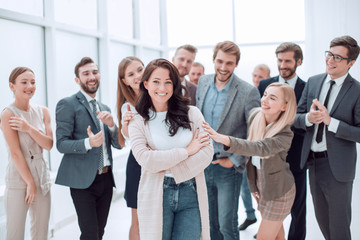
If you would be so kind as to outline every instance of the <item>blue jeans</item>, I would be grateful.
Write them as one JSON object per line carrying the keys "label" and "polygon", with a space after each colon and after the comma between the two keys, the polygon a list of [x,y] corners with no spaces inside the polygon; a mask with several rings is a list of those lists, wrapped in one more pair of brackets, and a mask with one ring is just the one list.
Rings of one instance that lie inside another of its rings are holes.
{"label": "blue jeans", "polygon": [[163,188],[163,227],[162,240],[199,240],[201,233],[201,222],[196,187],[196,183],[194,178],[179,184],[176,184],[173,178],[165,176]]}
{"label": "blue jeans", "polygon": [[242,177],[242,173],[237,172],[234,168],[225,168],[218,164],[215,165],[211,164],[205,170],[205,174],[207,186],[209,203],[210,230],[211,238],[213,240],[239,240],[238,219],[238,207],[239,199]]}
{"label": "blue jeans", "polygon": [[252,201],[252,197],[248,184],[246,170],[243,172],[243,176],[241,186],[241,196],[246,212],[247,218],[248,220],[252,220],[256,219],[255,213],[255,209],[253,208]]}

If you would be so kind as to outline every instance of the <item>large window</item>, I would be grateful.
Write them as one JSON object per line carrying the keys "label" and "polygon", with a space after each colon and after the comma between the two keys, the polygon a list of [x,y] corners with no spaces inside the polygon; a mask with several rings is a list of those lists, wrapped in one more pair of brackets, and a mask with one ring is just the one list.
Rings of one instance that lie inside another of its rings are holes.
{"label": "large window", "polygon": [[[264,63],[270,66],[272,76],[278,75],[276,63],[275,49],[281,42],[292,41],[298,43],[304,49],[305,35],[304,0],[293,0],[290,5],[287,0],[276,0],[272,1],[264,0],[256,0],[252,1],[240,0],[226,0],[221,2],[213,0],[200,0],[196,1],[186,0],[173,0],[167,2],[168,29],[169,58],[173,57],[174,51],[178,46],[188,43],[198,47],[198,52],[195,61],[201,62],[205,67],[205,74],[214,73],[213,58],[213,48],[219,42],[227,40],[233,41],[239,45],[241,53],[240,63],[234,72],[241,78],[251,83],[251,77],[253,69],[257,64]],[[305,72],[303,65],[298,71],[299,75]]]}

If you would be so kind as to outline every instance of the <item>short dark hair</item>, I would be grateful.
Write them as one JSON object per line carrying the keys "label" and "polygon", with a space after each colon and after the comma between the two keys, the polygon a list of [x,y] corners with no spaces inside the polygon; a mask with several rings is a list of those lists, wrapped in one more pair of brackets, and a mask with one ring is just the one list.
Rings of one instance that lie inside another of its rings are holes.
{"label": "short dark hair", "polygon": [[[359,54],[360,50],[360,48],[356,40],[350,36],[349,35],[345,35],[345,36],[338,37],[333,39],[330,44],[330,48],[333,47],[338,46],[342,46],[348,49],[348,54],[347,58],[349,58],[353,60],[356,60]],[[349,63],[349,60],[348,61]]]}
{"label": "short dark hair", "polygon": [[204,65],[199,62],[195,62],[191,65],[194,67],[202,67],[204,72],[205,70]]}
{"label": "short dark hair", "polygon": [[94,63],[94,61],[89,57],[84,57],[80,60],[81,61],[77,63],[74,70],[76,77],[79,78],[79,68],[85,65],[90,63]]}
{"label": "short dark hair", "polygon": [[223,52],[228,54],[235,55],[236,59],[236,65],[237,65],[240,59],[240,50],[238,46],[234,43],[230,41],[225,41],[219,43],[215,46],[213,55],[213,59],[214,61],[216,57],[219,50],[223,51]]}
{"label": "short dark hair", "polygon": [[276,49],[275,53],[278,55],[278,53],[289,52],[294,52],[294,58],[296,62],[300,59],[301,59],[301,64],[303,61],[303,55],[301,47],[297,44],[290,42],[283,42],[285,43],[281,43]]}
{"label": "short dark hair", "polygon": [[169,127],[169,132],[170,136],[174,136],[177,132],[180,127],[191,130],[190,121],[188,116],[189,104],[189,99],[183,96],[182,89],[183,89],[178,71],[175,65],[165,59],[160,58],[152,61],[146,66],[140,85],[140,95],[136,104],[136,110],[146,121],[150,121],[149,109],[155,110],[153,103],[147,89],[144,87],[144,82],[149,80],[154,70],[161,68],[169,70],[169,77],[173,84],[173,94],[168,101],[168,110],[166,115],[165,122]]}

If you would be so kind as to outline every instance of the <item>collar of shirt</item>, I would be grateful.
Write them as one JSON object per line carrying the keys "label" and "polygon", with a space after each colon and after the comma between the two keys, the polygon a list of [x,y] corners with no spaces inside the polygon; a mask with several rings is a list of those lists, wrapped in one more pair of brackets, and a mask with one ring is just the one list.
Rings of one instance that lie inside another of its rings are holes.
{"label": "collar of shirt", "polygon": [[325,84],[329,83],[330,80],[334,80],[336,85],[339,86],[341,86],[345,80],[348,75],[348,73],[346,73],[346,74],[336,79],[331,79],[330,75],[327,75],[327,77],[324,83]]}
{"label": "collar of shirt", "polygon": [[[294,90],[296,83],[298,77],[295,73],[295,76],[292,78],[286,81]],[[285,83],[285,79],[283,78],[279,75],[279,83]]]}
{"label": "collar of shirt", "polygon": [[216,84],[216,75],[215,73],[214,80],[211,84],[211,87],[217,91],[218,92],[228,92],[229,89],[234,77],[234,75],[233,73],[229,81],[225,86],[223,89],[219,90],[217,89]]}
{"label": "collar of shirt", "polygon": [[90,103],[90,101],[95,99],[95,100],[97,99],[93,98],[90,96],[85,92],[81,89],[80,90],[81,92],[89,103]]}

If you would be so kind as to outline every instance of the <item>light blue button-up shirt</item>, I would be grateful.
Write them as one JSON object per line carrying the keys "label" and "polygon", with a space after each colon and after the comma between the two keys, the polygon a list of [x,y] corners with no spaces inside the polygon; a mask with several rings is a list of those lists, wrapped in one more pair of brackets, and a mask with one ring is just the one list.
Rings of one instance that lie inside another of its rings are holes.
{"label": "light blue button-up shirt", "polygon": [[[202,110],[204,117],[205,121],[215,130],[217,130],[219,126],[219,122],[222,112],[227,100],[227,98],[231,84],[233,80],[233,75],[232,75],[230,80],[223,89],[219,90],[217,88],[215,82],[215,80],[210,84],[209,89],[206,95],[204,100],[203,111]],[[238,167],[240,164],[230,155],[229,157],[232,162]],[[215,153],[220,151],[219,148],[218,150],[214,144],[214,151]]]}

